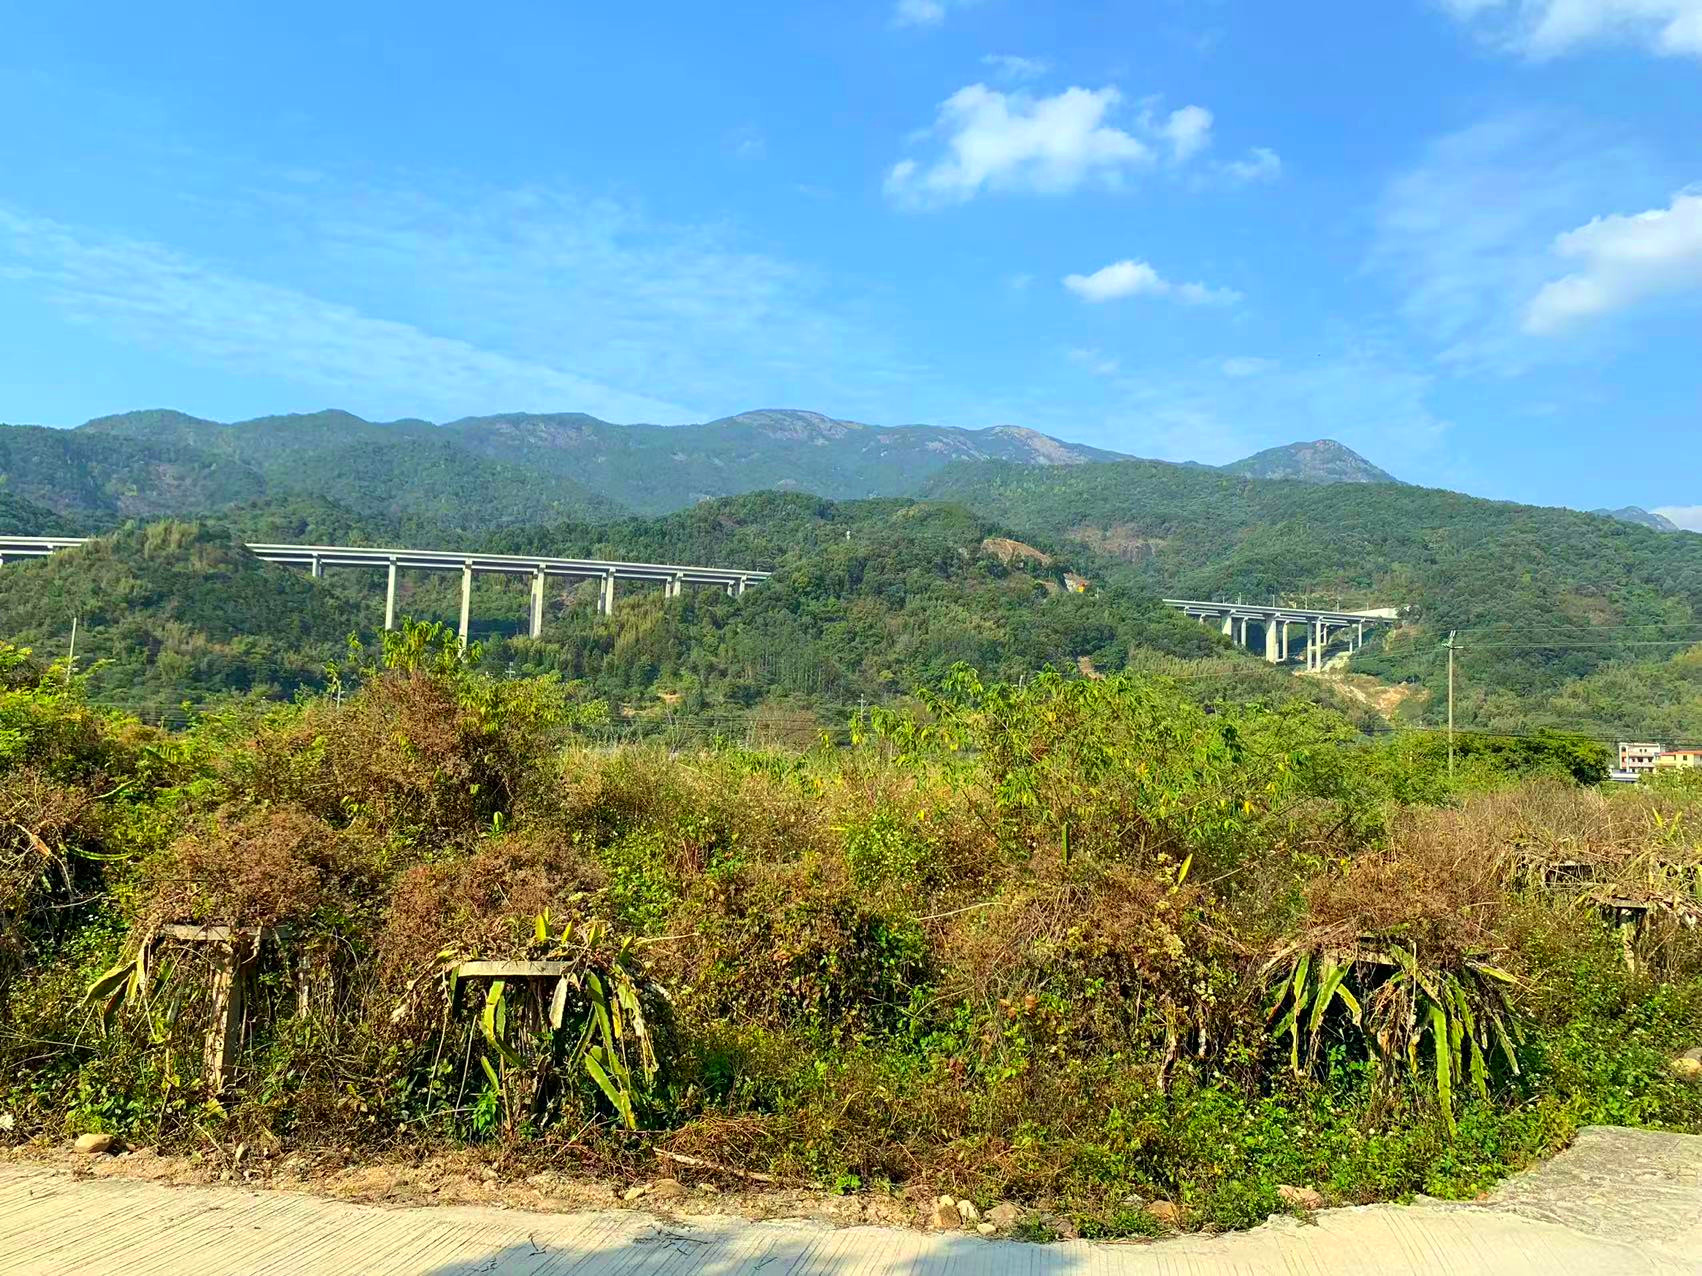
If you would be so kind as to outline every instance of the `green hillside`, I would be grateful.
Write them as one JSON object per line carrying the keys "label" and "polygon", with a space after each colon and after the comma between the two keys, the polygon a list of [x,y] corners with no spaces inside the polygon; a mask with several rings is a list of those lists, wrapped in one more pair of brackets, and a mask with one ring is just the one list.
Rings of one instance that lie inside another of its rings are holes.
{"label": "green hillside", "polygon": [[1269,449],[1223,467],[1226,472],[1252,478],[1275,479],[1293,479],[1314,483],[1390,483],[1398,480],[1335,440],[1320,440],[1314,442],[1296,443]]}
{"label": "green hillside", "polygon": [[227,426],[163,409],[100,418],[65,434],[91,453],[109,449],[118,457],[135,448],[165,448],[179,455],[194,455],[226,471],[247,476],[251,489],[226,500],[214,496],[196,505],[173,506],[171,512],[211,513],[262,496],[312,495],[343,503],[369,523],[473,530],[576,518],[610,518],[621,512],[621,505],[591,490],[567,472],[546,473],[478,455],[436,426],[418,420],[376,424],[342,411],[267,417]]}
{"label": "green hillside", "polygon": [[32,426],[0,426],[0,491],[74,520],[80,531],[102,526],[130,517],[153,517],[206,511],[257,498],[266,488],[262,478],[246,466],[164,439],[110,437]]}
{"label": "green hillside", "polygon": [[[890,702],[939,683],[959,661],[1015,681],[1046,667],[1097,677],[1135,664],[1183,674],[1199,698],[1337,700],[1329,687],[1301,683],[1229,649],[1221,637],[1162,608],[1148,592],[1106,580],[1107,560],[1080,547],[1062,557],[1008,538],[998,525],[952,505],[907,501],[832,502],[796,494],[761,493],[707,503],[667,516],[447,538],[446,548],[763,567],[774,577],[737,599],[707,588],[667,600],[658,587],[622,585],[613,616],[597,615],[594,584],[552,580],[543,637],[527,637],[528,586],[519,578],[476,577],[471,625],[486,669],[499,673],[555,673],[577,684],[580,697],[607,704],[609,721],[643,729],[681,718],[694,728],[759,721],[789,723],[807,739],[821,727],[839,728],[857,704]],[[322,681],[326,664],[341,659],[351,632],[373,640],[382,617],[383,574],[361,569],[331,569],[323,580],[256,561],[239,547],[245,538],[383,541],[387,536],[332,502],[307,498],[246,506],[232,513],[233,526],[207,522],[131,526],[79,549],[0,571],[0,636],[53,658],[65,654],[72,616],[79,617],[79,666],[103,659],[90,694],[156,714],[185,700],[200,704],[230,693],[281,695]],[[454,626],[459,612],[459,576],[409,572],[400,580],[399,613]]]}
{"label": "green hillside", "polygon": [[0,485],[0,535],[77,535],[80,527],[52,511],[16,496]]}
{"label": "green hillside", "polygon": [[0,568],[0,636],[54,658],[66,654],[73,617],[77,620],[77,668],[95,667],[89,687],[91,697],[156,716],[185,700],[200,701],[221,694],[286,695],[299,686],[321,683],[326,660],[336,657],[360,618],[358,609],[338,593],[300,574],[267,566],[247,553],[228,531],[209,524],[170,522],[128,527],[73,550]]}
{"label": "green hillside", "polygon": [[[1656,532],[1597,515],[1511,504],[1403,485],[1259,482],[1218,472],[1127,461],[1078,469],[1041,471],[1001,465],[955,466],[928,485],[931,496],[957,501],[1015,528],[1086,545],[1121,558],[1131,579],[1152,589],[1198,597],[1303,598],[1348,607],[1399,606],[1408,623],[1355,658],[1354,668],[1392,680],[1416,680],[1439,691],[1445,666],[1439,645],[1450,631],[1462,631],[1460,712],[1468,723],[1508,730],[1551,724],[1627,729],[1622,717],[1570,722],[1560,692],[1581,678],[1669,654],[1683,640],[1702,640],[1702,536]],[[1682,735],[1702,737],[1702,700],[1681,712]],[[1434,696],[1414,699],[1436,715],[1444,702]]]}
{"label": "green hillside", "polygon": [[1028,429],[1005,427],[971,430],[923,425],[880,427],[795,410],[762,410],[692,426],[615,425],[581,414],[519,414],[465,419],[443,427],[466,448],[492,458],[553,473],[569,473],[632,509],[658,514],[706,499],[767,489],[800,490],[840,500],[914,494],[926,477],[954,461],[995,459],[1030,465],[1075,465],[1118,458],[1117,454],[1064,442]]}

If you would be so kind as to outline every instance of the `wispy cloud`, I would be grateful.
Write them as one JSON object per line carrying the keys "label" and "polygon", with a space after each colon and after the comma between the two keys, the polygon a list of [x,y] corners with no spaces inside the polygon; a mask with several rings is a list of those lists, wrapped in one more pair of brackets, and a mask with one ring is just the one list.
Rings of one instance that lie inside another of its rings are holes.
{"label": "wispy cloud", "polygon": [[1548,334],[1660,295],[1702,289],[1702,190],[1693,189],[1676,194],[1668,207],[1633,214],[1598,217],[1584,225],[1555,237],[1554,254],[1580,264],[1577,271],[1545,284],[1525,309],[1524,326],[1527,333]]}
{"label": "wispy cloud", "polygon": [[1053,64],[1047,59],[1005,54],[988,54],[981,59],[982,63],[990,68],[997,77],[1007,82],[1023,82],[1039,78],[1050,72]]}
{"label": "wispy cloud", "polygon": [[1668,506],[1658,507],[1652,511],[1667,518],[1680,527],[1692,531],[1702,532],[1702,505],[1688,505],[1686,506]]}
{"label": "wispy cloud", "polygon": [[1279,365],[1278,361],[1269,358],[1254,356],[1238,356],[1224,359],[1219,366],[1223,375],[1235,378],[1253,377],[1275,370]]}
{"label": "wispy cloud", "polygon": [[180,352],[212,364],[296,380],[335,391],[363,394],[376,390],[407,395],[424,408],[451,413],[501,403],[598,405],[590,410],[631,418],[679,422],[694,415],[676,404],[615,389],[565,370],[432,334],[410,324],[378,318],[289,289],[223,272],[156,244],[80,232],[54,222],[0,209],[0,248],[9,260],[7,274],[41,284],[49,301],[74,321],[109,330],[143,346]]}
{"label": "wispy cloud", "polygon": [[1382,342],[1358,339],[1334,346],[1327,354],[1290,369],[1262,359],[1258,375],[1224,375],[1224,363],[1205,363],[1195,367],[1132,368],[1112,381],[1120,400],[1106,415],[1113,430],[1104,445],[1162,459],[1226,463],[1267,447],[1304,439],[1334,437],[1398,473],[1420,467],[1436,473],[1440,447],[1451,426],[1429,406],[1433,379]]}
{"label": "wispy cloud", "polygon": [[951,10],[970,6],[978,0],[897,0],[893,10],[892,19],[893,25],[898,27],[929,28],[941,26]]}
{"label": "wispy cloud", "polygon": [[1267,147],[1256,147],[1251,150],[1244,159],[1221,162],[1220,171],[1235,182],[1252,183],[1274,181],[1281,176],[1283,169],[1282,161],[1275,151]]}
{"label": "wispy cloud", "polygon": [[1592,44],[1619,43],[1636,45],[1659,55],[1702,57],[1702,0],[1440,0],[1443,8],[1490,41],[1534,59],[1549,59]]}
{"label": "wispy cloud", "polygon": [[1097,304],[1137,296],[1168,298],[1192,305],[1228,305],[1242,300],[1242,295],[1232,289],[1211,287],[1197,283],[1175,283],[1164,278],[1146,261],[1125,259],[1106,266],[1088,275],[1070,274],[1061,281],[1067,289],[1086,301]]}
{"label": "wispy cloud", "polygon": [[[34,282],[45,302],[76,320],[195,362],[260,372],[332,392],[328,397],[385,411],[440,415],[514,407],[585,411],[622,420],[698,420],[756,401],[785,401],[803,392],[830,397],[850,411],[877,407],[892,379],[911,370],[856,302],[830,303],[828,280],[791,262],[738,248],[729,228],[658,223],[627,206],[544,188],[485,190],[457,181],[453,198],[418,189],[355,188],[328,176],[313,187],[257,184],[220,213],[226,223],[287,241],[292,274],[286,284],[172,248],[57,223],[15,208],[0,211],[0,267]],[[258,242],[250,260],[272,257]]]}
{"label": "wispy cloud", "polygon": [[1067,356],[1070,362],[1098,376],[1115,376],[1121,371],[1121,361],[1115,357],[1107,356],[1097,348],[1076,348],[1068,351]]}
{"label": "wispy cloud", "polygon": [[1401,311],[1414,329],[1438,348],[1442,360],[1465,368],[1515,373],[1545,355],[1523,330],[1526,305],[1555,274],[1550,249],[1557,234],[1574,227],[1609,201],[1646,187],[1662,166],[1645,154],[1570,117],[1527,111],[1490,118],[1431,142],[1418,162],[1389,181],[1376,207],[1368,269],[1390,281],[1399,293]]}

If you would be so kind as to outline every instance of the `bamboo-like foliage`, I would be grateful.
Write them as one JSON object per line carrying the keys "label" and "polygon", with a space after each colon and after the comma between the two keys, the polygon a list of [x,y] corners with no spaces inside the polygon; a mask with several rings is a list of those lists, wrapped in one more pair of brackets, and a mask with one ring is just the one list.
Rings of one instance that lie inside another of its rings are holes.
{"label": "bamboo-like foliage", "polygon": [[1356,1040],[1391,1076],[1403,1067],[1415,1080],[1429,1070],[1448,1129],[1453,1129],[1457,1087],[1468,1082],[1483,1099],[1489,1096],[1491,1060],[1498,1057],[1509,1074],[1520,1074],[1518,1050],[1524,1039],[1509,993],[1517,981],[1507,972],[1473,955],[1440,964],[1423,960],[1416,948],[1365,937],[1364,946],[1347,951],[1291,949],[1270,964],[1277,976],[1267,1014],[1272,1037],[1287,1040],[1292,1071],[1302,1076],[1316,1065],[1325,1028],[1333,1024],[1341,1036]]}
{"label": "bamboo-like foliage", "polygon": [[[525,960],[574,963],[555,978],[546,1004],[540,990],[495,977],[488,985],[477,1025],[486,1050],[479,1060],[492,1089],[501,1097],[511,1126],[524,1112],[541,1121],[546,1119],[557,1081],[580,1071],[591,1079],[625,1128],[637,1129],[639,1107],[648,1095],[659,1069],[654,1036],[644,1008],[645,997],[655,995],[630,939],[623,939],[612,953],[606,951],[607,927],[601,920],[567,921],[553,937],[548,911],[537,915]],[[461,957],[448,953],[443,967],[451,1006],[457,1001]]]}

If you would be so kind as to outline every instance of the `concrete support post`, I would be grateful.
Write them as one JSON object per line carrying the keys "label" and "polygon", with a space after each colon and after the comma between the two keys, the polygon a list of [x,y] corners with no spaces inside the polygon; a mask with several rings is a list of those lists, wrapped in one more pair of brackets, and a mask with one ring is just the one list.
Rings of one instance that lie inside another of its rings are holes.
{"label": "concrete support post", "polygon": [[531,589],[529,636],[534,639],[541,638],[544,615],[546,575],[542,566],[534,570]]}
{"label": "concrete support post", "polygon": [[313,578],[322,578],[324,574],[324,565],[320,555],[316,553],[312,555],[310,571]]}
{"label": "concrete support post", "polygon": [[1357,625],[1357,636],[1355,648],[1356,651],[1364,646],[1365,623],[1361,620]]}
{"label": "concrete support post", "polygon": [[1278,636],[1279,622],[1273,617],[1267,619],[1265,623],[1265,658],[1268,663],[1275,664],[1279,662]]}
{"label": "concrete support post", "polygon": [[665,596],[671,598],[678,598],[683,595],[684,581],[683,575],[677,573],[666,583]]}
{"label": "concrete support post", "polygon": [[615,577],[612,571],[605,573],[602,581],[599,602],[599,613],[603,615],[612,615],[615,601]]}
{"label": "concrete support post", "polygon": [[392,557],[387,566],[387,577],[384,627],[386,631],[395,630],[398,566],[397,561]]}
{"label": "concrete support post", "polygon": [[473,570],[471,563],[464,563],[463,568],[459,623],[459,633],[460,645],[464,649],[468,646],[470,633],[470,611]]}
{"label": "concrete support post", "polygon": [[1226,613],[1223,618],[1221,627],[1223,635],[1233,638],[1234,632],[1234,619],[1232,614]]}
{"label": "concrete support post", "polygon": [[746,578],[740,576],[735,588],[735,596],[742,596],[746,589],[748,582]]}

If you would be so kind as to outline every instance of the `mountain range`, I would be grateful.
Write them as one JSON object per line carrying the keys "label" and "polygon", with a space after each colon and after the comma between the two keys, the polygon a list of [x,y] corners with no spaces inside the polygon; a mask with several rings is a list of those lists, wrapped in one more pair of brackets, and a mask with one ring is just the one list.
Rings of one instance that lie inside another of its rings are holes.
{"label": "mountain range", "polygon": [[1591,512],[1597,515],[1663,532],[1680,532],[1682,528],[1664,515],[1635,506],[1628,506],[1617,509],[1598,509]]}
{"label": "mountain range", "polygon": [[[336,409],[223,423],[167,409],[102,416],[70,431],[25,425],[0,428],[0,491],[94,528],[133,518],[216,511],[278,496],[307,494],[333,501],[377,523],[474,531],[572,520],[599,521],[624,513],[661,514],[715,498],[762,490],[796,490],[837,500],[915,495],[930,478],[950,465],[983,461],[1058,468],[1132,459],[1012,425],[971,430],[928,425],[874,426],[806,411],[768,409],[688,426],[618,425],[580,413],[512,413],[435,423],[414,419],[375,423]],[[1248,478],[1289,478],[1311,483],[1394,482],[1388,474],[1337,442],[1326,440],[1271,449],[1223,469]]]}

